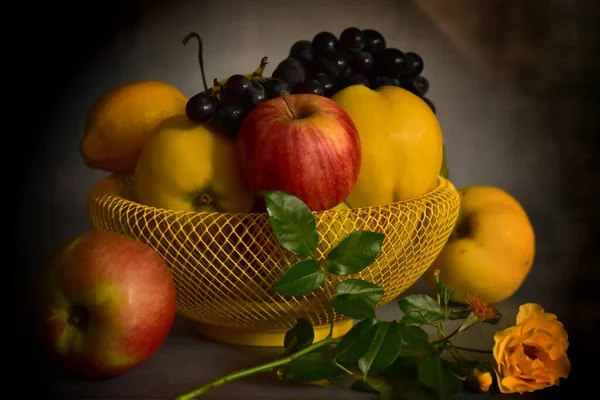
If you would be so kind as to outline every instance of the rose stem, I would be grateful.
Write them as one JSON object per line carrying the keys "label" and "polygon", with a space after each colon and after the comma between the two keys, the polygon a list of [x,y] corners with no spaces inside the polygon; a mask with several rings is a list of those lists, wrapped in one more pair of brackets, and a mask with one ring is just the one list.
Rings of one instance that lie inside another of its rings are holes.
{"label": "rose stem", "polygon": [[267,372],[288,364],[294,360],[325,346],[338,342],[338,339],[334,339],[329,337],[319,342],[313,344],[287,357],[257,366],[235,372],[202,386],[197,389],[177,397],[176,400],[191,400],[214,389],[239,379],[262,372]]}

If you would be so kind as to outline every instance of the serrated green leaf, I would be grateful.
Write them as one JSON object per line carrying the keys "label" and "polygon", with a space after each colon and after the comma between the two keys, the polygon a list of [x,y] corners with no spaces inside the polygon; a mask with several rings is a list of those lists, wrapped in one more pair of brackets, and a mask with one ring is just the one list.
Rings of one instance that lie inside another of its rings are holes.
{"label": "serrated green leaf", "polygon": [[338,275],[346,275],[360,272],[374,262],[381,252],[381,249],[384,238],[384,234],[368,231],[356,231],[349,234],[333,249],[327,254],[327,266],[330,273]]}
{"label": "serrated green leaf", "polygon": [[499,311],[498,313],[498,317],[497,317],[493,319],[482,321],[485,324],[493,325],[497,325],[502,319],[502,315]]}
{"label": "serrated green leaf", "polygon": [[349,332],[345,334],[336,347],[336,357],[340,363],[348,364],[357,362],[367,351],[376,331],[376,325],[377,321],[373,319],[365,319],[353,326]]}
{"label": "serrated green leaf", "polygon": [[284,350],[286,354],[290,354],[309,346],[314,342],[314,330],[311,322],[304,318],[300,317],[293,328],[289,329],[286,333],[284,339]]}
{"label": "serrated green leaf", "polygon": [[268,213],[273,234],[277,241],[285,248],[300,257],[308,257],[313,253],[317,246],[319,237],[316,227],[316,222],[310,209],[299,198],[281,191],[263,191],[265,197],[266,209]]}
{"label": "serrated green leaf", "polygon": [[360,279],[347,279],[338,285],[335,294],[332,299],[332,306],[340,313],[350,318],[357,319],[374,319],[376,315],[374,307],[382,298],[384,293],[383,289],[377,285]]}
{"label": "serrated green leaf", "polygon": [[376,319],[376,312],[373,306],[369,305],[362,297],[349,294],[337,294],[333,296],[331,303],[332,307],[339,313],[349,318],[358,320],[367,319]]}
{"label": "serrated green leaf", "polygon": [[435,350],[435,348],[429,340],[428,334],[421,328],[417,326],[407,325],[401,324],[401,326],[403,344],[400,352],[400,356],[405,357],[414,357],[412,356],[420,357],[429,354]]}
{"label": "serrated green leaf", "polygon": [[316,381],[324,379],[330,379],[344,372],[336,365],[334,358],[322,352],[313,352],[305,355],[292,361],[287,367],[284,374],[285,378],[292,380],[304,382]]}
{"label": "serrated green leaf", "polygon": [[419,364],[418,369],[418,375],[419,383],[434,390],[440,400],[451,400],[456,399],[461,392],[465,383],[455,375],[452,363],[433,355],[424,358]]}
{"label": "serrated green leaf", "polygon": [[397,389],[394,394],[398,393],[398,397],[395,396],[394,398],[400,400],[438,400],[435,392],[431,389],[423,385],[415,378],[413,379],[401,379],[397,384]]}
{"label": "serrated green leaf", "polygon": [[462,309],[464,310],[459,310],[451,311],[448,316],[448,319],[451,320],[466,319],[472,311],[469,309]]}
{"label": "serrated green leaf", "polygon": [[393,362],[398,356],[401,350],[402,344],[402,332],[397,321],[378,321],[375,326],[376,330],[375,334],[366,353],[358,360],[359,367],[365,376],[370,372],[378,372]]}
{"label": "serrated green leaf", "polygon": [[396,378],[402,377],[405,378],[417,378],[418,357],[403,356],[399,355],[391,364],[381,371],[381,374],[388,376],[392,376]]}
{"label": "serrated green leaf", "polygon": [[305,295],[314,292],[323,282],[325,277],[317,261],[312,259],[298,261],[292,265],[276,283],[273,287],[273,291],[280,294],[291,297]]}
{"label": "serrated green leaf", "polygon": [[424,294],[413,294],[399,299],[398,302],[401,309],[405,314],[409,316],[412,321],[417,321],[423,324],[431,324],[445,320],[445,314],[443,310],[436,300],[429,296]]}
{"label": "serrated green leaf", "polygon": [[435,275],[436,287],[437,293],[439,297],[440,303],[447,307],[448,303],[453,295],[454,291],[443,282],[439,278],[439,271],[436,271]]}
{"label": "serrated green leaf", "polygon": [[357,379],[350,385],[350,389],[354,390],[367,392],[370,393],[379,394],[379,400],[386,400],[390,398],[390,393],[394,385],[394,382],[378,377],[370,377],[367,379]]}

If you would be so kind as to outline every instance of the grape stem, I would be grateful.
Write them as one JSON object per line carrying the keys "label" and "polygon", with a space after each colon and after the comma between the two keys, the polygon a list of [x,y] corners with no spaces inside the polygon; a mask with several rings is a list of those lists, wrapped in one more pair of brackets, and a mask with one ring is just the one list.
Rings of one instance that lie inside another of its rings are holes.
{"label": "grape stem", "polygon": [[203,44],[200,35],[194,32],[190,32],[190,33],[186,35],[182,41],[183,45],[185,46],[189,40],[193,37],[197,39],[199,47],[198,59],[202,77],[204,89],[206,91],[208,91],[208,87],[205,75],[203,63]]}
{"label": "grape stem", "polygon": [[295,119],[297,118],[291,106],[290,101],[291,100],[289,96],[285,91],[281,91],[280,94],[280,95],[283,99],[293,119]]}
{"label": "grape stem", "polygon": [[268,64],[268,57],[263,57],[261,60],[259,67],[251,74],[251,79],[253,79],[257,77],[262,77],[263,74],[267,64]]}

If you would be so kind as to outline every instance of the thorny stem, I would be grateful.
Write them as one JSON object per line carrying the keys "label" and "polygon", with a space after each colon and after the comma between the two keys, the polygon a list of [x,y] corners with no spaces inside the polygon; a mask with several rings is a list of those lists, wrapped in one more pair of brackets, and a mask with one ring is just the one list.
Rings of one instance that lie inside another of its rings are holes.
{"label": "thorny stem", "polygon": [[454,345],[453,345],[455,349],[463,351],[485,354],[493,354],[493,352],[489,350],[485,350],[475,349],[465,347]]}
{"label": "thorny stem", "polygon": [[203,63],[203,44],[200,35],[194,32],[191,32],[187,35],[186,35],[182,41],[183,45],[185,46],[189,40],[193,37],[197,39],[199,45],[199,49],[198,58],[200,68],[203,82],[204,90],[208,92],[208,87],[205,75]]}
{"label": "thorny stem", "polygon": [[432,342],[433,345],[448,341],[450,339],[455,336],[459,333],[460,327],[448,335],[436,341]]}
{"label": "thorny stem", "polygon": [[286,365],[298,358],[299,358],[320,348],[338,342],[338,340],[329,337],[321,341],[313,344],[293,354],[286,357],[257,366],[235,372],[202,386],[197,389],[177,397],[175,400],[192,400],[214,389],[239,379],[259,373],[271,371],[278,368]]}
{"label": "thorny stem", "polygon": [[[328,312],[330,323],[330,327],[329,332],[327,337],[329,338],[332,337],[333,333],[334,323],[334,313],[332,305],[330,304],[328,308]],[[326,276],[323,286],[329,302],[331,303],[332,297],[331,288],[330,290],[329,283]],[[327,277],[327,275],[326,271],[324,271],[326,275]]]}

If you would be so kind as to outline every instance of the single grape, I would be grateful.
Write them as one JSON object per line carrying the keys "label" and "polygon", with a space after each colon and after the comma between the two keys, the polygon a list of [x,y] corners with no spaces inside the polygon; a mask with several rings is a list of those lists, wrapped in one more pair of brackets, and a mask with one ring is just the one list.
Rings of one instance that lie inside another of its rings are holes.
{"label": "single grape", "polygon": [[316,72],[323,72],[333,77],[337,77],[343,75],[346,70],[348,65],[347,60],[345,53],[338,51],[331,51],[321,55],[318,59],[316,63]]}
{"label": "single grape", "polygon": [[405,69],[404,67],[405,72],[404,74],[408,77],[413,77],[417,76],[421,74],[424,68],[424,64],[423,60],[420,55],[413,52],[407,52],[404,54],[405,58]]}
{"label": "single grape", "polygon": [[393,76],[400,73],[404,70],[405,60],[405,56],[403,52],[398,49],[394,48],[386,48],[381,55],[381,70],[388,76]]}
{"label": "single grape", "polygon": [[361,51],[365,45],[365,40],[363,34],[361,30],[355,27],[349,27],[344,30],[341,34],[339,39],[340,47],[351,52]]}
{"label": "single grape", "polygon": [[320,32],[315,35],[312,41],[312,47],[317,56],[321,55],[330,51],[336,51],[339,46],[339,42],[337,38],[333,33],[329,32]]}
{"label": "single grape", "polygon": [[295,89],[295,93],[302,94],[313,94],[323,96],[325,95],[324,91],[324,87],[318,80],[314,79],[307,79],[302,83],[298,85]]}
{"label": "single grape", "polygon": [[371,79],[371,84],[373,89],[376,89],[383,86],[398,86],[398,88],[401,84],[400,80],[396,78],[378,75]]}
{"label": "single grape", "polygon": [[266,91],[264,87],[260,82],[256,81],[251,82],[252,87],[250,92],[244,100],[243,105],[246,112],[248,112],[252,109],[257,105],[263,102],[267,99]]}
{"label": "single grape", "polygon": [[358,51],[353,53],[350,58],[349,65],[354,72],[365,75],[373,68],[375,62],[372,54],[367,52],[362,51]]}
{"label": "single grape", "polygon": [[425,97],[422,97],[422,99],[430,108],[433,112],[434,114],[436,113],[436,109],[434,103],[429,99]]}
{"label": "single grape", "polygon": [[313,78],[322,84],[324,89],[324,95],[327,97],[331,97],[337,90],[336,83],[335,85],[335,80],[331,78],[328,74],[321,72],[314,74]]}
{"label": "single grape", "polygon": [[229,77],[225,83],[224,92],[224,99],[231,101],[242,101],[247,96],[251,89],[251,84],[249,79],[243,75],[240,74],[236,74]]}
{"label": "single grape", "polygon": [[409,78],[405,81],[403,86],[408,90],[417,95],[422,97],[428,92],[429,88],[429,82],[424,76],[418,76],[414,78]]}
{"label": "single grape", "polygon": [[290,50],[289,56],[293,59],[299,60],[305,67],[313,61],[313,54],[312,43],[307,40],[300,40],[293,44]]}
{"label": "single grape", "polygon": [[265,90],[267,98],[270,99],[274,98],[279,97],[281,92],[283,91],[287,94],[291,94],[291,89],[289,84],[283,80],[278,78],[266,78],[266,79],[262,84]]}
{"label": "single grape", "polygon": [[218,126],[226,133],[232,136],[236,135],[246,114],[244,107],[241,103],[234,101],[225,101],[219,105],[215,113],[215,119]]}
{"label": "single grape", "polygon": [[358,85],[363,85],[369,87],[370,83],[367,77],[363,75],[356,73],[349,74],[351,75],[340,77],[338,80],[338,85],[339,91],[349,86]]}
{"label": "single grape", "polygon": [[364,50],[371,53],[382,52],[386,49],[386,42],[382,34],[375,30],[371,29],[364,29],[363,32],[364,41],[365,43]]}
{"label": "single grape", "polygon": [[218,105],[218,99],[210,93],[202,92],[191,97],[186,104],[186,116],[192,121],[200,123],[207,122],[213,119],[215,114],[215,111]]}
{"label": "single grape", "polygon": [[301,63],[297,60],[293,58],[288,58],[280,63],[272,73],[272,77],[281,79],[288,83],[291,87],[295,87],[298,84],[304,81],[305,77],[305,70]]}

